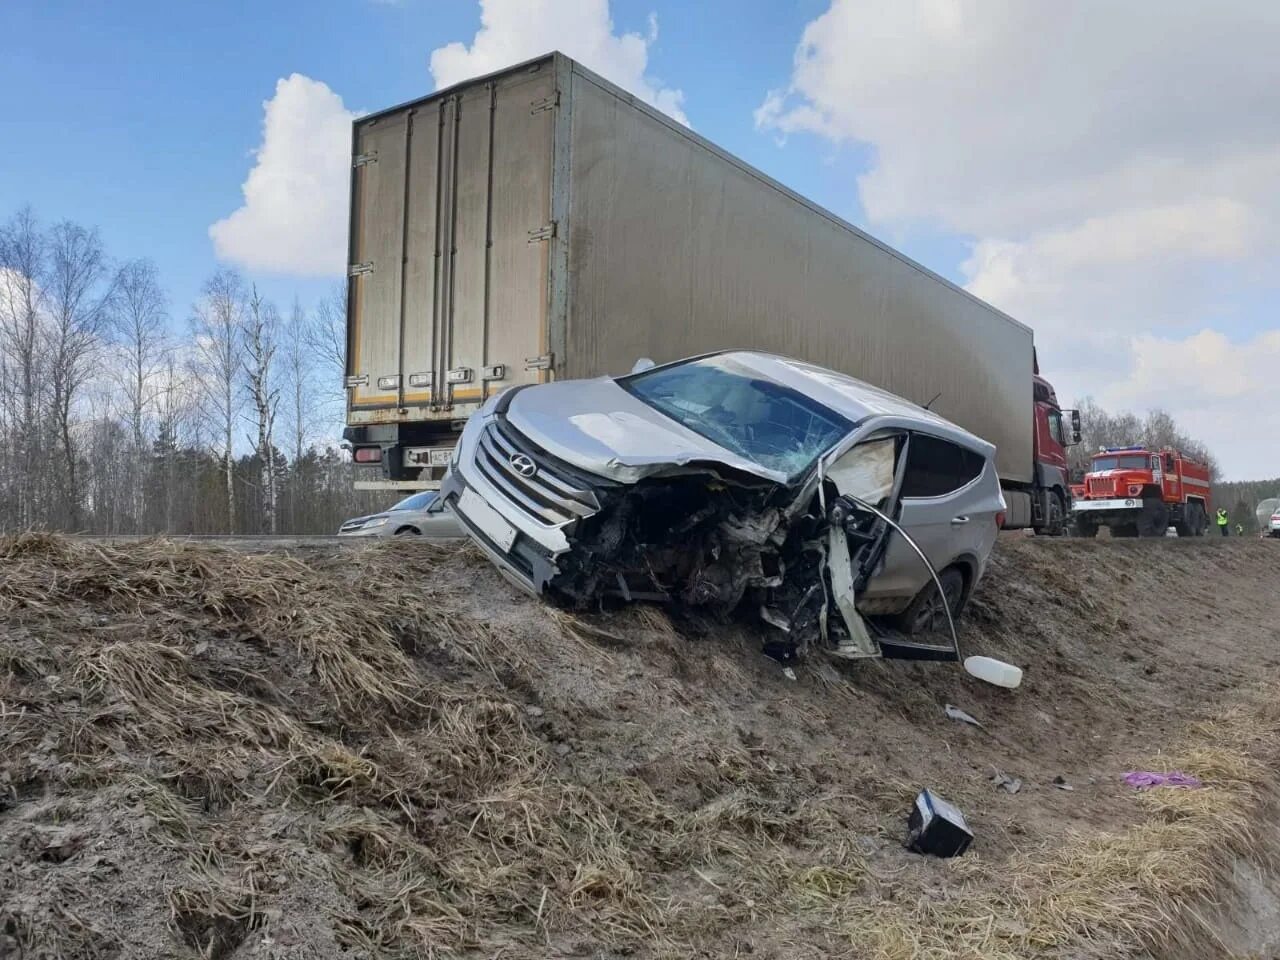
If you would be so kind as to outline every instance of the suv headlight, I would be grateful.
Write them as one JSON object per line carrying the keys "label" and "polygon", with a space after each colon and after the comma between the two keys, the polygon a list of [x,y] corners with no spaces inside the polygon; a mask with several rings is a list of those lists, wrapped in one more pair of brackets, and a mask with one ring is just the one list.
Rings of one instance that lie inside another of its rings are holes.
{"label": "suv headlight", "polygon": [[390,518],[388,517],[378,517],[368,521],[365,525],[367,527],[374,527],[384,525],[389,522]]}

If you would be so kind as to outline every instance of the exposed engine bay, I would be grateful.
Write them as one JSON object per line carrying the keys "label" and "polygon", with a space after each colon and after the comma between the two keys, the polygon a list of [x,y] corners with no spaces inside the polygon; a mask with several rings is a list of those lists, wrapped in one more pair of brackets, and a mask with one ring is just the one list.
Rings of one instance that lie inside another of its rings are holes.
{"label": "exposed engine bay", "polygon": [[[574,549],[559,560],[559,572],[548,584],[552,597],[577,608],[591,608],[608,600],[669,602],[723,616],[739,610],[754,613],[778,635],[777,643],[801,651],[818,642],[847,647],[849,636],[865,635],[866,629],[855,609],[857,597],[883,550],[889,530],[840,494],[832,482],[815,475],[796,488],[760,482],[757,478],[728,476],[722,471],[650,479],[599,494],[601,512],[580,522],[572,537]],[[840,556],[834,584],[829,562],[833,554]]]}

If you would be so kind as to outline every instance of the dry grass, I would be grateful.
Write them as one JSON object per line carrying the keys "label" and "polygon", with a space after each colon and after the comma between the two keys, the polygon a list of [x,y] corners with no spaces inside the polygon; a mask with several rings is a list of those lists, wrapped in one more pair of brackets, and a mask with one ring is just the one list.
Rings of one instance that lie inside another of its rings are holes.
{"label": "dry grass", "polygon": [[[849,821],[874,822],[877,804],[898,805],[910,784],[869,777],[857,790],[818,787],[801,766],[728,742],[689,757],[681,778],[699,784],[700,801],[677,803],[636,776],[574,774],[553,749],[559,736],[521,700],[539,656],[589,654],[602,670],[621,649],[683,642],[664,615],[641,608],[607,626],[557,613],[542,638],[559,650],[537,650],[422,586],[447,553],[378,550],[307,560],[153,542],[119,549],[32,535],[0,543],[0,724],[6,786],[15,794],[34,785],[114,799],[106,817],[146,818],[149,840],[174,853],[180,866],[163,875],[172,944],[204,957],[226,957],[271,918],[272,905],[301,890],[331,890],[334,901],[314,907],[338,944],[374,956],[528,956],[590,948],[650,956],[735,955],[738,936],[775,930],[779,953],[934,959],[1049,957],[1066,945],[1090,944],[1102,955],[1121,955],[1137,945],[1209,944],[1212,932],[1195,919],[1237,854],[1255,844],[1248,815],[1271,796],[1271,746],[1280,732],[1280,711],[1261,695],[1195,730],[1184,748],[1150,762],[1202,776],[1207,789],[1134,795],[1133,827],[1109,834],[1084,834],[998,862],[974,856],[939,867],[932,896],[887,898]],[[50,955],[87,955],[117,933],[68,922]],[[27,946],[48,945],[53,935],[21,915],[14,926]],[[892,686],[887,676],[870,675],[869,689]],[[748,681],[746,671],[732,667],[727,682]]]}
{"label": "dry grass", "polygon": [[1159,789],[1133,795],[1140,812],[1135,825],[1124,831],[1071,836],[1059,847],[1017,856],[1007,863],[989,864],[976,857],[953,864],[954,882],[943,897],[909,905],[853,904],[844,925],[847,938],[877,960],[1013,960],[1034,956],[1054,956],[1059,948],[1090,946],[1097,956],[1126,956],[1148,947],[1158,955],[1225,956],[1226,951],[1206,917],[1229,884],[1234,858],[1253,859],[1276,846],[1257,814],[1279,785],[1273,767],[1280,726],[1275,690],[1258,691],[1214,721],[1197,724],[1183,749],[1145,759],[1144,769],[1181,769],[1203,779],[1204,790]]}

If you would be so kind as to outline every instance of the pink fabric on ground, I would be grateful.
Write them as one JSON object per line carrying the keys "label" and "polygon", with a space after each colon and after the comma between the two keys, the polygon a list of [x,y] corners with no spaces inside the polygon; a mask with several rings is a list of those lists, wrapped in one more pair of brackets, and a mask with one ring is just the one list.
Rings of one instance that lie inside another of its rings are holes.
{"label": "pink fabric on ground", "polygon": [[1198,788],[1203,786],[1202,782],[1196,777],[1177,771],[1166,773],[1160,773],[1145,771],[1135,771],[1126,773],[1124,779],[1127,784],[1138,789],[1146,789],[1159,786]]}

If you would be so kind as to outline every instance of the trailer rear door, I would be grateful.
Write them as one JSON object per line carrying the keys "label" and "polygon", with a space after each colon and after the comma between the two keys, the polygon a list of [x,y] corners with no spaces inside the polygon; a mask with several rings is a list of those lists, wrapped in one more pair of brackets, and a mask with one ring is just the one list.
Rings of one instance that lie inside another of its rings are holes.
{"label": "trailer rear door", "polygon": [[351,255],[348,313],[348,371],[352,422],[372,422],[408,419],[463,416],[494,391],[516,383],[537,381],[544,375],[547,344],[552,152],[556,94],[551,60],[525,70],[463,86],[436,97],[356,122],[354,138]]}

